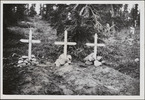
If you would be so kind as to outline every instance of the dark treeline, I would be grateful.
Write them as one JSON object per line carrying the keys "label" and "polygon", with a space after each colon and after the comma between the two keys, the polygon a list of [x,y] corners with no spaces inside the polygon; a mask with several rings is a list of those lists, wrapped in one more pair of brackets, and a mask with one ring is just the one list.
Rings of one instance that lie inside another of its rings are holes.
{"label": "dark treeline", "polygon": [[35,6],[35,4],[31,5],[30,9],[29,10],[29,5],[27,4],[4,4],[3,7],[3,21],[4,19],[3,23],[5,27],[6,26],[15,25],[18,21],[22,20],[26,20],[26,17],[30,16],[34,17],[32,16],[36,15]]}
{"label": "dark treeline", "polygon": [[[105,37],[110,35],[106,34],[108,32],[112,34],[115,34],[115,32],[120,30],[123,28],[127,28],[131,26],[135,27],[139,26],[140,18],[140,13],[138,9],[138,4],[135,4],[133,8],[132,8],[130,12],[128,10],[128,4],[123,5],[121,4],[72,4],[68,5],[64,4],[40,4],[40,12],[38,15],[42,16],[42,19],[46,20],[47,22],[51,24],[51,26],[57,30],[57,35],[61,35],[66,29],[69,31],[69,40],[76,41],[78,42],[78,45],[86,42],[87,41],[91,41],[93,37],[92,37],[96,32],[100,38]],[[34,17],[36,14],[35,7],[36,7],[35,3],[30,6],[29,4],[4,4],[3,16],[4,20],[4,28],[8,27],[7,26],[16,24],[19,20],[27,20],[27,17]]]}
{"label": "dark treeline", "polygon": [[[132,8],[130,12],[128,12],[128,4],[125,4],[124,6],[121,4],[76,4],[69,4],[71,5],[61,4],[56,5],[54,4],[41,4],[40,10],[40,14],[38,14],[42,16],[43,20],[44,19],[51,23],[51,25],[55,27],[58,31],[58,34],[63,32],[65,29],[69,28],[72,30],[80,31],[77,28],[90,29],[86,32],[94,30],[94,32],[97,31],[97,32],[105,30],[106,25],[108,22],[109,26],[113,26],[114,24],[114,28],[119,30],[120,29],[124,27],[132,26],[137,27],[135,26],[139,26],[140,18],[140,13],[138,10],[138,4],[135,4],[133,8]],[[34,4],[32,4],[30,8],[29,6],[31,5],[27,4],[4,4],[3,7],[4,8],[3,10],[4,26],[7,26],[15,24],[20,20],[26,20],[24,19],[28,16],[35,17],[33,16],[36,15],[35,7],[37,6]]]}
{"label": "dark treeline", "polygon": [[[68,5],[64,4],[61,4],[55,5],[46,4],[42,6],[41,11],[42,18],[46,20],[51,23],[52,26],[57,29],[57,33],[59,34],[64,32],[65,29],[68,29],[70,31],[71,39],[75,41],[80,41],[81,44],[84,40],[86,41],[85,37],[88,39],[93,40],[90,38],[89,37],[93,35],[97,32],[100,37],[105,35],[105,34],[108,30],[112,32],[113,34],[117,31],[121,30],[123,28],[127,28],[131,26],[135,27],[139,26],[140,18],[140,13],[138,9],[138,4],[135,4],[133,8],[132,8],[130,12],[126,9],[128,9],[128,4],[125,4],[124,6],[121,4],[76,4],[78,5],[72,4]],[[84,37],[83,39],[81,38]]]}

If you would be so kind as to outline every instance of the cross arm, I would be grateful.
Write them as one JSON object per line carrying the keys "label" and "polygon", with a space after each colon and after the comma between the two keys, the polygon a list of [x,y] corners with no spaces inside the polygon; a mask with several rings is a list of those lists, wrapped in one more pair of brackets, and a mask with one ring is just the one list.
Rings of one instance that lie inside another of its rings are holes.
{"label": "cross arm", "polygon": [[105,44],[97,44],[97,46],[105,46]]}
{"label": "cross arm", "polygon": [[25,39],[20,39],[21,42],[28,43],[30,41]]}
{"label": "cross arm", "polygon": [[[24,39],[20,39],[21,42],[28,43],[29,41],[30,40]],[[38,40],[32,40],[32,43],[40,43],[42,41]]]}
{"label": "cross arm", "polygon": [[68,42],[67,45],[76,45],[76,42]]}
{"label": "cross arm", "polygon": [[[95,44],[91,43],[86,43],[87,46],[95,46]],[[105,46],[105,44],[97,44],[97,46]]]}
{"label": "cross arm", "polygon": [[64,45],[64,42],[56,42],[53,44],[60,45]]}
{"label": "cross arm", "polygon": [[86,43],[87,46],[94,46],[94,44],[92,43]]}
{"label": "cross arm", "polygon": [[76,42],[66,42],[68,43],[62,42],[55,42],[56,45],[65,45],[63,44],[72,45],[76,45]]}

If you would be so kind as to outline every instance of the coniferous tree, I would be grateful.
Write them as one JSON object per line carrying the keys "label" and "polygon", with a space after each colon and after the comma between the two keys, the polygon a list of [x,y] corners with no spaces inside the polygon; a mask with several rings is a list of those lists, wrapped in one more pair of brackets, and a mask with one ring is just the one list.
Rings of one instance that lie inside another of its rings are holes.
{"label": "coniferous tree", "polygon": [[33,4],[32,4],[30,8],[30,16],[33,17],[37,14],[35,10],[35,6],[37,5]]}

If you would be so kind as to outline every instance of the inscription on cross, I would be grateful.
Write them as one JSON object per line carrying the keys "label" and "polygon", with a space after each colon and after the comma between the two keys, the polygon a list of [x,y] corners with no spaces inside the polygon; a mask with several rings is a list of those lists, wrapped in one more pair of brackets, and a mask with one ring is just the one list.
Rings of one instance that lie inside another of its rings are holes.
{"label": "inscription on cross", "polygon": [[64,54],[65,60],[67,57],[67,45],[76,45],[76,42],[67,42],[67,34],[68,36],[67,30],[65,30],[64,35],[64,42],[55,42],[56,45],[64,45]]}
{"label": "inscription on cross", "polygon": [[86,43],[87,46],[93,46],[94,48],[94,58],[96,61],[97,57],[97,46],[105,46],[105,44],[98,44],[97,41],[98,37],[97,34],[95,34],[94,39],[94,43]]}
{"label": "inscription on cross", "polygon": [[32,48],[32,43],[40,43],[42,41],[38,40],[32,40],[32,29],[30,27],[29,36],[29,40],[25,39],[20,39],[21,42],[25,43],[29,43],[28,54],[28,59],[31,60]]}

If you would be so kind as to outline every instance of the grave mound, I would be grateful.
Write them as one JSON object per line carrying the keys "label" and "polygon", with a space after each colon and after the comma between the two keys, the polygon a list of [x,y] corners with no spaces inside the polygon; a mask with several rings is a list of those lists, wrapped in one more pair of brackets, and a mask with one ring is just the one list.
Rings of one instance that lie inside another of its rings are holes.
{"label": "grave mound", "polygon": [[109,67],[104,65],[97,67],[93,65],[84,65],[86,64],[80,62],[78,63],[73,63],[70,65],[63,66],[59,67],[56,67],[54,63],[49,62],[49,64],[47,61],[47,64],[40,64],[36,66],[33,66],[25,67],[25,74],[23,74],[23,78],[21,82],[21,86],[19,91],[23,94],[35,94],[60,95],[139,95],[139,80],[134,79],[129,76],[123,74]]}

